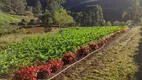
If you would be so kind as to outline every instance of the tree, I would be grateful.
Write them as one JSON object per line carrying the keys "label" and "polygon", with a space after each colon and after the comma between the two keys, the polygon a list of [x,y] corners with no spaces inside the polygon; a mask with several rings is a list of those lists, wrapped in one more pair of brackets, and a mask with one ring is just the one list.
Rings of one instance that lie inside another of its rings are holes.
{"label": "tree", "polygon": [[73,18],[69,15],[65,9],[62,8],[60,9],[59,10],[55,12],[54,17],[55,22],[59,25],[59,27],[66,25],[73,24],[74,22]]}
{"label": "tree", "polygon": [[72,12],[71,14],[74,19],[76,23],[76,24],[80,26],[82,22],[83,14],[82,12]]}
{"label": "tree", "polygon": [[87,7],[83,13],[83,24],[86,26],[96,26],[103,25],[104,21],[102,9],[100,5],[91,5]]}
{"label": "tree", "polygon": [[10,2],[11,4],[11,0],[0,0],[0,6],[2,10],[6,11],[10,11],[11,6]]}
{"label": "tree", "polygon": [[39,18],[42,22],[46,28],[51,28],[52,24],[53,24],[53,20],[51,16],[52,15],[47,9],[46,11],[43,15],[39,16]]}
{"label": "tree", "polygon": [[32,12],[33,8],[33,6],[26,6],[26,11],[28,11]]}
{"label": "tree", "polygon": [[15,12],[17,14],[23,14],[25,10],[26,6],[26,0],[0,0],[2,10],[9,12]]}
{"label": "tree", "polygon": [[65,0],[46,0],[46,5],[47,3],[46,9],[53,14],[63,6],[61,4],[65,3]]}
{"label": "tree", "polygon": [[138,7],[140,8],[137,8],[137,11],[135,19],[135,23],[140,24],[138,23],[142,23],[142,7]]}
{"label": "tree", "polygon": [[36,3],[34,7],[33,8],[33,13],[37,15],[43,14],[42,13],[42,6],[40,2],[40,0],[36,0]]}
{"label": "tree", "polygon": [[108,26],[112,26],[111,22],[109,21],[107,21],[106,25]]}
{"label": "tree", "polygon": [[140,3],[140,0],[131,0],[131,4],[133,12],[133,20],[135,23],[137,15],[135,14],[137,14]]}
{"label": "tree", "polygon": [[28,18],[32,18],[33,17],[33,13],[30,11],[25,11],[24,15],[30,17]]}

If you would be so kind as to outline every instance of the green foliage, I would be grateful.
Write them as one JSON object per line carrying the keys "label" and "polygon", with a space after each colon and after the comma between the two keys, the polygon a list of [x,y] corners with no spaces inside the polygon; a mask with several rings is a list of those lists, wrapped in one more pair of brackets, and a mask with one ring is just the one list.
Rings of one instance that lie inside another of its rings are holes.
{"label": "green foliage", "polygon": [[27,16],[32,17],[34,14],[30,11],[25,11],[24,15]]}
{"label": "green foliage", "polygon": [[132,24],[134,22],[131,20],[127,20],[126,23],[126,25]]}
{"label": "green foliage", "polygon": [[42,4],[41,6],[40,0],[36,0],[36,3],[34,7],[33,8],[33,13],[37,15],[38,17],[38,15],[42,14]]}
{"label": "green foliage", "polygon": [[136,18],[135,16],[135,21],[133,21],[137,24],[141,24],[142,22],[141,20],[142,16],[142,7],[138,7],[137,9]]}
{"label": "green foliage", "polygon": [[21,17],[13,15],[2,13],[0,13],[0,26],[14,22],[15,23],[16,22],[20,22],[20,19],[18,18],[22,18]]}
{"label": "green foliage", "polygon": [[[61,3],[62,4],[66,1],[64,0],[46,0],[47,6],[46,5],[46,10],[43,15],[40,15],[39,18],[41,20],[45,27],[50,28],[51,28],[52,24],[59,20],[56,18],[58,17],[60,16],[55,16],[56,13],[57,15],[58,10],[59,12],[62,7]],[[56,21],[54,20],[56,19]]]}
{"label": "green foliage", "polygon": [[[7,49],[3,52],[3,56],[5,56],[2,62],[1,64],[0,62],[0,69],[4,69],[4,73],[8,73],[6,72],[10,69],[8,68],[16,68],[21,65],[32,65],[37,60],[46,61],[49,59],[59,59],[63,56],[64,52],[76,51],[79,48],[85,44],[89,44],[87,43],[89,42],[103,38],[103,37],[108,35],[114,32],[121,30],[123,28],[117,27],[97,27],[90,27],[88,28],[82,27],[78,28],[65,29],[63,30],[62,35],[59,33],[52,34],[48,35],[43,35],[39,37],[32,37],[28,38],[21,42],[13,43],[9,45],[8,49]],[[29,63],[26,63],[26,60],[29,60]],[[3,72],[0,73],[1,74],[3,74]]]}
{"label": "green foliage", "polygon": [[119,21],[114,21],[113,25],[116,26],[120,26],[121,24],[121,22]]}
{"label": "green foliage", "polygon": [[5,11],[10,12],[18,14],[23,14],[25,10],[26,6],[26,0],[1,0],[0,3],[3,5],[0,6],[4,12]]}
{"label": "green foliage", "polygon": [[102,9],[100,5],[91,5],[87,7],[84,12],[83,17],[83,21],[82,21],[85,26],[96,26],[103,25],[104,20],[103,15]]}
{"label": "green foliage", "polygon": [[107,24],[105,20],[102,21],[102,26],[106,26],[106,24]]}
{"label": "green foliage", "polygon": [[121,22],[121,26],[124,27],[125,26],[125,22]]}
{"label": "green foliage", "polygon": [[65,0],[46,0],[47,6],[46,7],[48,11],[52,14],[53,14],[63,6],[61,4],[65,3]]}
{"label": "green foliage", "polygon": [[43,15],[39,16],[39,18],[45,26],[46,28],[48,28],[46,27],[51,28],[52,24],[53,24],[53,20],[52,15],[47,9],[46,11]]}
{"label": "green foliage", "polygon": [[33,8],[32,6],[26,6],[26,11],[28,11],[32,12]]}
{"label": "green foliage", "polygon": [[109,21],[107,21],[106,25],[108,26],[112,26],[111,22]]}
{"label": "green foliage", "polygon": [[2,27],[4,28],[0,27],[0,37],[8,34],[18,34],[23,33],[21,34],[25,33],[24,34],[27,32],[22,29],[18,29],[18,27],[14,26],[14,27],[10,29],[10,27],[5,27],[10,25],[5,25],[7,26]]}
{"label": "green foliage", "polygon": [[80,26],[82,24],[83,12],[72,12],[71,15],[74,19],[76,23],[77,26]]}
{"label": "green foliage", "polygon": [[56,11],[54,15],[54,19],[57,24],[59,24],[59,27],[62,26],[75,23],[73,19],[67,12],[65,9],[61,8],[60,10]]}

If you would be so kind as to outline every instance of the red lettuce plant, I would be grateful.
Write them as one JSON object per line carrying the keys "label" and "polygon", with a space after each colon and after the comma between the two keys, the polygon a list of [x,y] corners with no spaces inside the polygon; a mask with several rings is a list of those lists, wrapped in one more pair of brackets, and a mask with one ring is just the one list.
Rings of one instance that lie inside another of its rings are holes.
{"label": "red lettuce plant", "polygon": [[46,63],[44,63],[38,66],[38,70],[39,70],[37,75],[37,79],[45,79],[50,76],[52,75],[50,74],[55,72],[60,68],[62,68],[64,63],[62,61],[54,60],[50,60]]}
{"label": "red lettuce plant", "polygon": [[76,55],[72,53],[65,53],[62,59],[62,60],[64,63],[64,65],[72,63],[74,60],[75,62],[76,56]]}
{"label": "red lettuce plant", "polygon": [[46,64],[42,64],[38,66],[37,65],[38,70],[37,75],[37,79],[44,79],[51,75],[51,64],[47,63]]}
{"label": "red lettuce plant", "polygon": [[90,51],[89,47],[84,47],[80,49],[76,52],[79,54],[79,57],[86,56]]}
{"label": "red lettuce plant", "polygon": [[99,45],[94,43],[90,44],[89,43],[89,47],[93,50],[95,50],[99,49]]}
{"label": "red lettuce plant", "polygon": [[23,66],[21,69],[16,71],[14,75],[13,80],[36,80],[37,74],[36,76],[37,68],[35,66],[31,66],[27,67]]}
{"label": "red lettuce plant", "polygon": [[60,68],[63,66],[63,62],[62,61],[54,60],[49,60],[49,61],[45,63],[41,63],[38,59],[37,63],[38,61],[39,65],[37,66],[33,66],[23,67],[19,69],[21,70],[17,70],[14,74],[13,80],[34,80],[41,79],[45,79],[51,75],[51,73],[55,72]]}
{"label": "red lettuce plant", "polygon": [[49,59],[48,64],[51,64],[51,68],[52,72],[56,72],[58,69],[63,67],[64,63],[64,62],[57,60],[50,60]]}

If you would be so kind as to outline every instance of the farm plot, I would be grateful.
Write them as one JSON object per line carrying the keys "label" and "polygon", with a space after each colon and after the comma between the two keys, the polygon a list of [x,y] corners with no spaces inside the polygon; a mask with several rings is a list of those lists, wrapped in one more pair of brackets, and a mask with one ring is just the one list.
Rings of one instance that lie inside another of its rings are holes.
{"label": "farm plot", "polygon": [[[8,50],[7,48],[4,52],[3,50],[3,55],[0,56],[2,60],[1,59],[2,63],[0,63],[0,66],[1,74],[6,75],[9,71],[7,70],[14,69],[18,69],[22,66],[28,66],[35,65],[35,64],[37,61],[46,62],[46,61],[55,59],[57,60],[61,60],[64,55],[65,57],[64,53],[69,52],[69,53],[72,52],[71,54],[66,54],[72,56],[72,55],[77,53],[75,52],[84,46],[86,49],[86,45],[91,42],[98,41],[107,36],[111,34],[119,31],[123,29],[124,28],[118,27],[94,27],[96,28],[91,27],[87,28],[83,27],[82,28],[78,28],[64,29],[61,33],[57,33],[50,35],[43,35],[39,37],[32,37],[28,38],[21,42],[14,43],[9,45]],[[58,61],[54,61],[56,60],[52,61],[48,61],[51,63],[54,62],[58,63]],[[36,65],[38,65],[37,63]],[[62,66],[62,63],[61,64]]]}
{"label": "farm plot", "polygon": [[136,78],[137,76],[135,76],[138,71],[139,71],[138,68],[140,68],[136,62],[135,61],[135,57],[136,55],[140,57],[141,54],[137,55],[138,49],[138,45],[140,45],[139,43],[142,37],[140,33],[141,33],[140,27],[137,27],[127,33],[124,34],[120,36],[115,40],[109,44],[106,48],[99,52],[95,54],[94,54],[76,65],[72,67],[66,71],[59,75],[55,78],[52,80],[140,80],[139,77],[141,77],[141,75],[142,74],[138,73],[138,79]]}

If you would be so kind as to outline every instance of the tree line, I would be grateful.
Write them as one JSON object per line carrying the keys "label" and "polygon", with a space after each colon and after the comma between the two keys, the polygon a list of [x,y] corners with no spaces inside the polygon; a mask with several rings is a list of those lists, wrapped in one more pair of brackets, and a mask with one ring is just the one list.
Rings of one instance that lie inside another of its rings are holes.
{"label": "tree line", "polygon": [[[83,10],[85,11],[79,12],[74,12],[68,11],[61,5],[63,4],[67,1],[65,0],[46,0],[46,6],[44,8],[46,9],[43,9],[42,5],[40,1],[41,0],[36,0],[36,2],[34,6],[27,6],[27,4],[26,0],[1,0],[0,3],[0,8],[3,12],[7,12],[12,14],[25,15],[29,15],[33,16],[33,15],[39,18],[46,27],[50,27],[54,24],[61,26],[75,25],[88,26],[100,26],[111,25],[111,22],[109,21],[105,21],[103,15],[103,10],[100,5],[89,5]],[[135,22],[142,22],[142,8],[140,6],[140,0],[129,0],[131,1],[131,5],[132,9],[126,9],[122,15],[122,18],[130,17],[129,19],[134,21]]]}

